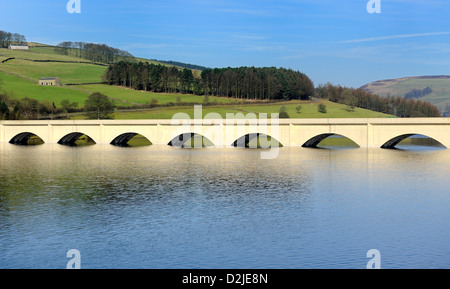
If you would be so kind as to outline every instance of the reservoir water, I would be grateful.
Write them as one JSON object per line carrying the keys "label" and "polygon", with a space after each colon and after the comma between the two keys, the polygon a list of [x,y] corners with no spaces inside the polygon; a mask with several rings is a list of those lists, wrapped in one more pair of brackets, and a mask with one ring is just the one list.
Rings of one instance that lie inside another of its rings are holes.
{"label": "reservoir water", "polygon": [[80,251],[82,268],[221,268],[258,269],[279,268],[365,268],[370,259],[365,255],[373,248],[381,253],[381,268],[450,268],[450,150],[394,150],[372,149],[332,150],[281,147],[278,158],[271,160],[261,159],[259,150],[237,149],[180,149],[156,146],[136,148],[121,148],[108,145],[98,145],[76,148],[48,144],[28,147],[0,144],[0,268],[65,268],[68,260],[66,253],[73,248]]}

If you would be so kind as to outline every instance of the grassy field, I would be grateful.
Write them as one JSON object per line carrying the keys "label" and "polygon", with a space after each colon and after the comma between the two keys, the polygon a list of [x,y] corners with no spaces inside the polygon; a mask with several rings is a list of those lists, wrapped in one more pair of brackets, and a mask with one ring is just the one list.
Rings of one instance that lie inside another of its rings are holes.
{"label": "grassy field", "polygon": [[[290,101],[288,102],[282,102],[274,104],[260,105],[233,105],[203,106],[202,111],[203,117],[211,113],[219,114],[221,118],[225,119],[228,114],[236,114],[241,113],[245,116],[249,113],[255,113],[258,118],[258,113],[267,113],[269,118],[271,113],[278,113],[281,107],[285,106],[290,118],[384,118],[392,116],[367,110],[355,108],[355,112],[348,112],[345,106],[327,101],[323,101],[327,106],[327,114],[319,113],[317,110],[319,102],[305,101]],[[194,107],[172,106],[174,107],[157,107],[152,109],[141,111],[127,111],[125,112],[119,111],[115,113],[115,119],[172,119],[175,114],[180,113],[188,114],[190,118],[194,119]],[[70,119],[85,119],[84,116],[78,115]],[[296,107],[302,105],[301,113],[297,113]]]}
{"label": "grassy field", "polygon": [[[318,106],[320,102],[310,101],[291,101],[275,104],[262,105],[246,106],[248,105],[237,106],[237,109],[244,111],[242,112],[265,113],[269,114],[272,113],[278,113],[283,105],[291,118],[371,118],[388,117],[388,115],[368,110],[357,108],[352,112],[346,111],[346,107],[347,106],[327,101],[321,101],[327,106],[327,112],[326,114],[318,112]],[[298,113],[296,108],[300,105],[301,107],[300,113]]]}
{"label": "grassy field", "polygon": [[14,59],[0,65],[0,70],[5,71],[31,79],[35,80],[36,82],[43,77],[59,77],[62,84],[75,83],[86,83],[101,82],[104,74],[107,68],[103,66],[94,65],[79,63],[66,63],[44,62],[31,62],[26,60]]}
{"label": "grassy field", "polygon": [[12,50],[6,49],[0,49],[0,56],[8,58],[14,57],[19,59],[40,60],[48,60],[69,61],[83,61],[90,62],[87,60],[82,60],[82,59],[70,56],[56,54],[52,48],[48,47],[37,47],[35,48],[31,47],[29,51]]}
{"label": "grassy field", "polygon": [[[8,92],[9,96],[16,99],[27,97],[43,101],[47,100],[54,103],[58,106],[62,100],[66,99],[72,102],[78,102],[81,107],[89,95],[96,92],[100,92],[111,98],[117,107],[124,106],[129,106],[143,104],[149,104],[153,99],[157,100],[159,104],[177,103],[178,97],[182,103],[203,103],[204,96],[176,94],[168,94],[147,92],[132,90],[127,88],[100,84],[96,85],[64,86],[60,87],[42,86],[38,85],[37,81],[22,78],[12,75],[4,73],[0,71],[0,86],[2,90]],[[225,103],[229,103],[238,102],[235,99],[216,97],[209,97],[210,102]]]}
{"label": "grassy field", "polygon": [[35,82],[0,72],[0,85],[1,89],[8,92],[8,94],[11,98],[20,99],[26,97],[36,99],[40,101],[48,101],[58,106],[62,100],[67,99],[73,102],[78,102],[82,106],[89,94],[85,92],[65,87],[60,87],[40,86]]}

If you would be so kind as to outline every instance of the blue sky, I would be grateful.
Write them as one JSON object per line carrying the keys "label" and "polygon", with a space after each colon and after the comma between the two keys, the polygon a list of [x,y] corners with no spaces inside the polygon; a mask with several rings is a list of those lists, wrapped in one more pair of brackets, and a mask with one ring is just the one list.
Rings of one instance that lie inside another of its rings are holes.
{"label": "blue sky", "polygon": [[357,87],[376,80],[409,76],[450,74],[450,0],[381,0],[381,14],[368,14],[366,7],[369,0],[210,0],[130,0],[126,1],[112,0],[81,0],[81,14],[69,14],[66,10],[67,0],[0,0],[0,30],[24,34],[29,41],[54,44],[64,41],[81,41],[107,44],[128,51],[136,56],[153,59],[172,60],[212,67],[271,66],[290,68],[304,72],[317,84],[329,81],[335,84]]}

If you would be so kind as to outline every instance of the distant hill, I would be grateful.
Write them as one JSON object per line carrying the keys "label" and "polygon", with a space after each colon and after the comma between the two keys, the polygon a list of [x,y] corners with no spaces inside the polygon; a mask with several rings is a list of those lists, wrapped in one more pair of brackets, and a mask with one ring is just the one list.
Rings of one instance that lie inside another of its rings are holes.
{"label": "distant hill", "polygon": [[393,96],[402,96],[408,98],[425,101],[429,102],[439,108],[444,116],[450,116],[450,75],[442,75],[438,76],[427,76],[407,77],[395,79],[381,80],[370,83],[363,86],[361,88],[369,92],[377,94],[384,97]]}

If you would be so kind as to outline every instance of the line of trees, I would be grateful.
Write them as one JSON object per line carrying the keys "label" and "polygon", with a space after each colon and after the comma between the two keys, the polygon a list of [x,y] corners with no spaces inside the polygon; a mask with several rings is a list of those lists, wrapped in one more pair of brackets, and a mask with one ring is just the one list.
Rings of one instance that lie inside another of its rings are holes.
{"label": "line of trees", "polygon": [[27,40],[25,36],[17,33],[12,33],[0,30],[0,48],[8,48],[10,44],[23,45],[27,44]]}
{"label": "line of trees", "polygon": [[180,62],[176,61],[169,61],[163,60],[151,59],[151,60],[171,65],[180,67],[185,68],[196,70],[203,70],[207,68],[207,67],[202,66],[193,64]]}
{"label": "line of trees", "polygon": [[113,118],[113,113],[115,108],[114,104],[107,96],[100,93],[92,93],[85,102],[83,108],[78,108],[79,104],[76,102],[71,102],[68,100],[62,100],[58,108],[55,104],[45,100],[41,101],[29,98],[15,99],[10,98],[5,92],[0,92],[0,120],[31,120],[61,118],[66,118],[66,113],[77,112],[85,112],[89,119],[109,119]]}
{"label": "line of trees", "polygon": [[175,67],[167,67],[162,65],[139,62],[135,63],[123,61],[110,65],[105,75],[105,81],[111,85],[117,85],[139,90],[172,93],[184,93],[200,95],[209,95],[249,99],[271,100],[284,99],[307,99],[314,94],[314,86],[312,82],[305,74],[289,69],[271,67],[267,68],[258,68],[252,67],[204,69],[201,74],[201,78],[195,78],[190,69],[179,69]]}
{"label": "line of trees", "polygon": [[303,73],[289,69],[270,67],[259,68],[251,67],[246,67],[232,68],[231,67],[219,69],[206,69],[202,71],[201,76],[205,94],[210,95],[232,97],[242,99],[282,100],[299,99],[307,99],[314,94],[314,86],[312,81]]}
{"label": "line of trees", "polygon": [[4,93],[0,93],[0,120],[35,120],[40,118],[44,116],[48,116],[53,114],[62,112],[61,109],[57,109],[54,104],[53,104],[48,101],[40,101],[33,99],[27,98],[23,98],[19,100],[9,98],[7,94],[3,92]]}
{"label": "line of trees", "polygon": [[110,65],[105,74],[105,82],[111,85],[117,85],[131,88],[137,90],[141,90],[157,92],[172,93],[180,93],[200,94],[202,93],[201,84],[199,79],[194,78],[192,70],[186,68],[182,70],[175,67],[170,67],[159,64],[151,64],[147,62],[143,63],[143,62],[136,63],[121,61]]}
{"label": "line of trees", "polygon": [[426,87],[426,88],[422,90],[418,89],[414,89],[405,94],[405,98],[407,99],[416,98],[420,98],[430,94],[433,92],[431,88],[430,87]]}
{"label": "line of trees", "polygon": [[404,97],[384,97],[368,92],[361,88],[357,89],[344,87],[328,83],[324,85],[319,85],[316,89],[316,97],[327,99],[333,102],[344,104],[348,107],[358,107],[384,113],[394,115],[398,117],[441,117],[441,113],[439,109],[430,103],[419,100],[407,99]]}
{"label": "line of trees", "polygon": [[111,47],[105,44],[99,44],[80,42],[76,42],[66,41],[58,44],[55,49],[55,52],[62,55],[67,55],[85,59],[96,62],[110,64],[121,60],[130,58],[134,58],[133,55],[126,51]]}

